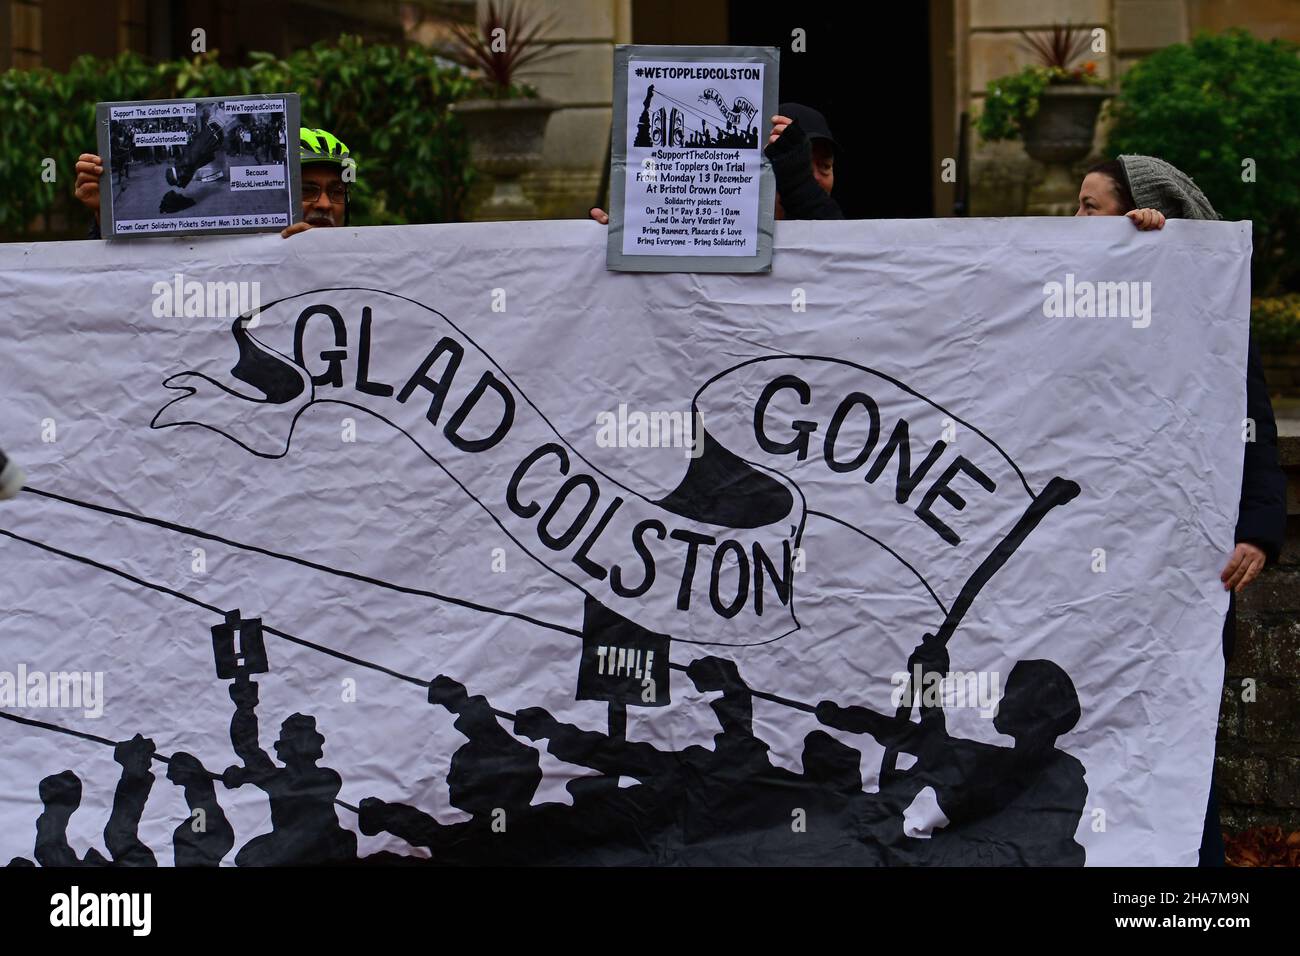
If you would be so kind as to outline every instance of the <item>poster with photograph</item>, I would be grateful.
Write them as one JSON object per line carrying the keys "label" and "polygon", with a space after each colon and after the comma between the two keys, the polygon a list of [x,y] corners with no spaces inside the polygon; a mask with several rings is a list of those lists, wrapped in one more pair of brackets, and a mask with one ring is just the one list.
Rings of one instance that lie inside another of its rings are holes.
{"label": "poster with photograph", "polygon": [[611,204],[606,266],[611,270],[674,272],[763,272],[771,269],[774,185],[770,164],[762,152],[777,103],[779,52],[776,48],[741,47],[620,46],[616,48],[613,146],[611,154]]}
{"label": "poster with photograph", "polygon": [[104,237],[278,231],[301,218],[298,151],[299,105],[297,93],[232,97],[105,103],[97,104],[96,118],[99,153],[105,169],[101,182],[101,231]]}

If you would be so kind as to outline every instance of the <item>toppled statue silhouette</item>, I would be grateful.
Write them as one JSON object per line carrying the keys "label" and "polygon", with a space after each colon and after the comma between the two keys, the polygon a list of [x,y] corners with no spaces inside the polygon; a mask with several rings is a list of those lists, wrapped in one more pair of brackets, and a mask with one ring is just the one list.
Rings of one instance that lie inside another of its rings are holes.
{"label": "toppled statue silhouette", "polygon": [[235,860],[237,866],[311,865],[354,862],[357,857],[356,835],[339,824],[334,802],[343,784],[338,772],[316,765],[323,756],[324,737],[318,731],[313,717],[296,713],[284,720],[274,748],[284,766],[280,768],[258,744],[258,684],[246,678],[237,678],[230,687],[230,695],[236,706],[230,729],[232,745],[245,766],[227,768],[223,775],[223,784],[232,789],[250,783],[265,791],[270,803],[272,832],[255,837],[238,850]]}
{"label": "toppled statue silhouette", "polygon": [[113,757],[123,768],[114,796],[110,817],[104,831],[105,843],[111,858],[107,859],[96,849],[90,848],[80,859],[67,841],[67,827],[71,817],[81,804],[82,786],[79,777],[70,770],[44,778],[37,789],[44,808],[36,823],[35,858],[42,867],[156,866],[156,861],[150,848],[140,841],[137,834],[139,822],[155,778],[150,769],[150,761],[156,750],[153,741],[136,734],[132,739],[116,744]]}
{"label": "toppled statue silhouette", "polygon": [[[821,723],[849,732],[871,734],[890,751],[912,754],[916,762],[907,769],[883,775],[877,813],[867,821],[861,839],[881,844],[888,862],[957,865],[1084,865],[1086,852],[1074,839],[1087,794],[1082,763],[1055,746],[1057,738],[1074,727],[1081,713],[1074,685],[1063,669],[1048,660],[1023,660],[1013,666],[993,725],[1015,741],[1011,748],[952,737],[936,719],[914,723],[900,715],[888,716],[862,706],[842,706],[830,701],[820,702],[815,711]],[[912,839],[903,832],[903,812],[924,788],[931,787],[949,824],[933,831],[929,839]]]}
{"label": "toppled statue silhouette", "polygon": [[178,752],[171,757],[166,776],[173,783],[183,788],[184,797],[191,813],[173,832],[174,866],[217,866],[234,845],[235,839],[234,831],[217,800],[214,779],[197,758],[187,752]]}
{"label": "toppled statue silhouette", "polygon": [[168,184],[182,189],[186,187],[199,169],[211,163],[222,141],[222,127],[219,122],[207,122],[201,127],[187,145],[178,162],[166,168],[165,177]]}
{"label": "toppled statue silhouette", "polygon": [[[503,812],[506,820],[527,811],[543,777],[537,751],[514,738],[501,724],[484,695],[469,696],[464,685],[442,674],[429,684],[428,700],[456,715],[455,728],[469,739],[452,754],[447,781],[452,805],[472,815],[478,826],[488,825]],[[440,824],[433,816],[408,805],[367,798],[360,803],[360,829],[367,835],[388,831],[414,845],[437,851],[446,849],[449,842],[464,836],[467,826]]]}

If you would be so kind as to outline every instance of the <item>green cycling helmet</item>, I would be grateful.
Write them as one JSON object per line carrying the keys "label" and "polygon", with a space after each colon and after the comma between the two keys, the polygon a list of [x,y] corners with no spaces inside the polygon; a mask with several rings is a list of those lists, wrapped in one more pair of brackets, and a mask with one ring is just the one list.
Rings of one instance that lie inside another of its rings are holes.
{"label": "green cycling helmet", "polygon": [[331,133],[325,130],[302,127],[300,131],[300,159],[302,164],[317,163],[331,163],[342,167],[350,157],[349,151],[346,145]]}

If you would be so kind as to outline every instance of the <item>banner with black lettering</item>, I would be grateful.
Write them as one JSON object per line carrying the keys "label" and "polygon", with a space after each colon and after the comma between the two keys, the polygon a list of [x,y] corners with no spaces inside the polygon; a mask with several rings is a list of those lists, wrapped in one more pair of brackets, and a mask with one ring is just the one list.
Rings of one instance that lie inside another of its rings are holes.
{"label": "banner with black lettering", "polygon": [[783,223],[770,276],[610,274],[594,222],[314,230],[301,236],[0,246],[0,270],[15,319],[0,366],[5,451],[28,471],[28,488],[0,508],[0,606],[7,607],[0,691],[5,776],[0,833],[9,856],[43,865],[264,865],[343,862],[685,864],[1186,864],[1195,860],[1212,758],[1225,598],[1217,574],[1231,545],[1240,480],[1250,233],[1240,224],[1177,222],[1145,235],[1123,220]]}

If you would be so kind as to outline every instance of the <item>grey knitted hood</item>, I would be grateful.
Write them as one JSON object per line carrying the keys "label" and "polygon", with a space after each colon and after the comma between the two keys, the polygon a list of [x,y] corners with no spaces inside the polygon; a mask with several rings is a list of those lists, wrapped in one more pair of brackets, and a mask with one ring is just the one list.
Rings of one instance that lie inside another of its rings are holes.
{"label": "grey knitted hood", "polygon": [[1119,160],[1124,169],[1130,190],[1137,208],[1154,208],[1169,218],[1215,220],[1221,218],[1193,180],[1168,162],[1155,157],[1139,155],[1120,155]]}

